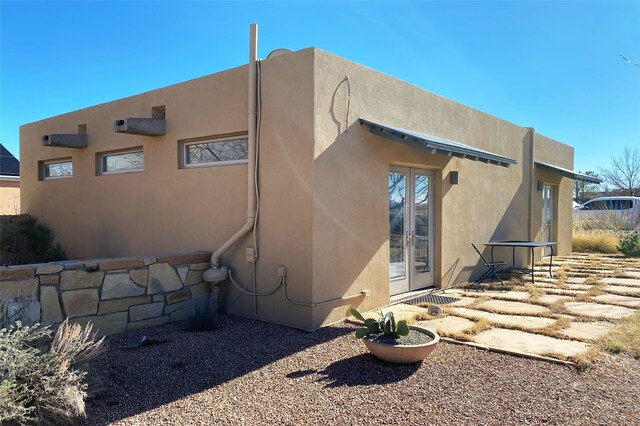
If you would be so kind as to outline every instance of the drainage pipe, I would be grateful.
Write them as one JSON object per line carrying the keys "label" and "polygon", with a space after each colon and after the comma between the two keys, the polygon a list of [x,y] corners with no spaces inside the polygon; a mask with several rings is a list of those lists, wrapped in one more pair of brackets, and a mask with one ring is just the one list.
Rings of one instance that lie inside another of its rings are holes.
{"label": "drainage pipe", "polygon": [[243,236],[253,229],[256,217],[256,181],[255,177],[257,120],[257,81],[256,77],[257,59],[257,24],[250,24],[250,31],[249,73],[248,92],[248,177],[247,200],[247,216],[245,224],[213,253],[211,259],[211,264],[212,268],[216,268],[220,266],[220,262],[221,256]]}
{"label": "drainage pipe", "polygon": [[535,157],[535,130],[532,126],[529,129],[530,136],[529,153],[529,160],[527,165],[529,170],[529,201],[528,224],[528,240],[533,241],[535,237],[534,232],[534,224],[533,226],[534,214],[533,210],[534,208],[534,196],[536,189],[536,183],[534,179],[535,173],[535,163],[534,165]]}

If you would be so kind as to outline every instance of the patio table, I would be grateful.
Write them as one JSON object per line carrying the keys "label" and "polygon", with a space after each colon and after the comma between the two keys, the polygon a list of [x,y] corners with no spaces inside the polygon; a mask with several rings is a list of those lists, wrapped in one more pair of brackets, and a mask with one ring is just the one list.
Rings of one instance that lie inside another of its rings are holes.
{"label": "patio table", "polygon": [[[551,252],[548,271],[551,277],[553,277],[552,272],[552,263],[554,252],[554,247],[558,245],[558,242],[542,242],[518,240],[508,240],[504,241],[491,241],[483,245],[491,247],[491,261],[494,262],[494,247],[512,247],[512,261],[513,269],[523,274],[531,274],[532,283],[535,283],[534,274],[535,265],[534,256],[534,248],[549,247]],[[531,269],[527,268],[520,268],[515,266],[515,248],[526,248],[530,249],[531,257]]]}

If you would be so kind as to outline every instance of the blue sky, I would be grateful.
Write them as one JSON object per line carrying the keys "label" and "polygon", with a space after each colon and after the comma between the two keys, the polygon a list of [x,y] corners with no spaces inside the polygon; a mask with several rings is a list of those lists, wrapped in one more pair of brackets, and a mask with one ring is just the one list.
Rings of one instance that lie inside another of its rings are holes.
{"label": "blue sky", "polygon": [[535,127],[538,132],[576,147],[575,170],[585,171],[608,165],[611,155],[620,155],[625,145],[640,146],[640,67],[623,62],[620,53],[640,64],[640,2],[277,2],[16,2],[0,1],[0,140],[16,157],[19,153],[18,126],[30,122],[238,66],[247,62],[248,26],[252,21],[259,25],[259,57],[264,58],[273,48],[286,47],[294,50],[315,46],[404,80],[425,89],[522,126]]}

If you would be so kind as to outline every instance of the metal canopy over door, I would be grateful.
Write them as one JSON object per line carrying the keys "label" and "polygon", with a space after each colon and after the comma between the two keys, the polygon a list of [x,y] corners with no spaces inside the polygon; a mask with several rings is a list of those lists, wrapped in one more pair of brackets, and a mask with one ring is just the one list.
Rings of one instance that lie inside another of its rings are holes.
{"label": "metal canopy over door", "polygon": [[429,171],[408,168],[392,167],[389,174],[389,216],[390,236],[389,240],[390,258],[389,268],[390,282],[390,294],[394,295],[430,286],[434,284],[433,228],[432,175]]}
{"label": "metal canopy over door", "polygon": [[[554,186],[544,184],[542,194],[542,242],[550,242],[554,241],[553,237],[554,233]],[[551,255],[551,247],[544,247],[543,256],[547,256]]]}

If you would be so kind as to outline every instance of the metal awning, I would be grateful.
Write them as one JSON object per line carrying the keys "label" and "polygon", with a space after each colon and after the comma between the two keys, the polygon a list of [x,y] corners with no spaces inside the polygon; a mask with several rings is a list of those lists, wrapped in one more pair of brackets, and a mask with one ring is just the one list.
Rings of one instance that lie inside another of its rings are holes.
{"label": "metal awning", "polygon": [[535,161],[535,167],[542,170],[546,170],[551,172],[556,173],[574,180],[582,181],[590,183],[595,183],[597,184],[602,183],[602,180],[598,178],[559,167]]}
{"label": "metal awning", "polygon": [[360,124],[368,126],[373,134],[419,149],[435,154],[457,157],[507,167],[512,164],[516,164],[515,160],[486,151],[475,148],[471,146],[439,137],[425,134],[360,118]]}

